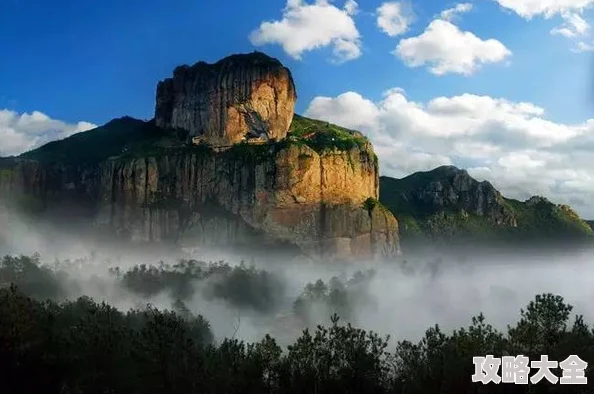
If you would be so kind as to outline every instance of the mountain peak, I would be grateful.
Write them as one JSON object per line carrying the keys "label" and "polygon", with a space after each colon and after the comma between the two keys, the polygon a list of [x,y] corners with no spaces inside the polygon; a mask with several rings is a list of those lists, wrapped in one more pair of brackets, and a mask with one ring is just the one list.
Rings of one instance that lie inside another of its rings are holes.
{"label": "mountain peak", "polygon": [[443,165],[437,167],[432,170],[426,171],[429,172],[435,172],[450,173],[454,174],[455,173],[467,173],[467,171],[463,169],[461,169],[453,165]]}
{"label": "mountain peak", "polygon": [[250,138],[269,140],[280,140],[285,138],[292,121],[296,96],[296,90],[290,70],[283,66],[281,62],[260,52],[255,52],[250,54],[238,54],[229,56],[211,64],[199,62],[191,66],[184,65],[176,68],[172,78],[168,78],[158,83],[156,97],[155,121],[157,126],[166,129],[182,130],[195,140],[202,141],[213,146],[229,146]]}
{"label": "mountain peak", "polygon": [[242,53],[229,55],[213,63],[209,63],[205,61],[199,61],[191,65],[184,64],[179,66],[174,69],[174,75],[179,73],[190,72],[202,72],[202,69],[213,71],[217,71],[226,68],[244,68],[248,67],[271,68],[284,68],[283,64],[277,59],[259,51],[255,51],[250,53]]}

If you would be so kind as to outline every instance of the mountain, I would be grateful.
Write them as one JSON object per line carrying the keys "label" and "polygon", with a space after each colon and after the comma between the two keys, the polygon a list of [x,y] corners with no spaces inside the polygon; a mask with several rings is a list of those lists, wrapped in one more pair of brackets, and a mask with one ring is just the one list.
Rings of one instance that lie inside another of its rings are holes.
{"label": "mountain", "polygon": [[587,220],[586,222],[593,230],[594,228],[594,220]]}
{"label": "mountain", "polygon": [[487,181],[480,182],[471,177],[466,171],[452,166],[443,166],[427,172],[418,172],[401,179],[386,177],[380,177],[380,202],[397,216],[400,226],[400,232],[403,244],[413,245],[417,243],[438,242],[446,243],[464,242],[493,242],[500,241],[506,244],[522,241],[546,242],[591,239],[594,235],[592,228],[569,207],[565,205],[556,205],[544,198],[535,196],[523,202],[506,198]]}
{"label": "mountain", "polygon": [[163,243],[174,246],[261,250],[267,253],[278,248],[317,258],[346,260],[392,259],[401,253],[401,242],[408,248],[442,244],[517,243],[524,241],[553,243],[593,239],[593,229],[568,206],[554,204],[541,196],[522,201],[505,198],[488,182],[478,182],[465,171],[449,165],[399,179],[378,176],[378,159],[370,142],[359,132],[294,114],[297,91],[290,71],[275,58],[258,52],[230,56],[212,64],[202,62],[176,67],[172,77],[157,83],[154,118],[148,122],[122,116],[98,128],[47,144],[17,157],[0,158],[0,202],[32,215],[121,240],[138,244]]}
{"label": "mountain", "polygon": [[172,77],[158,83],[156,95],[155,118],[148,122],[126,117],[114,120],[98,128],[51,143],[17,157],[0,159],[0,198],[42,217],[53,217],[56,223],[81,223],[99,233],[138,243],[165,243],[193,247],[240,248],[270,250],[276,246],[317,258],[338,259],[391,258],[399,254],[398,223],[391,213],[375,202],[379,196],[378,161],[371,144],[362,134],[323,122],[293,115],[296,92],[290,71],[277,60],[257,52],[252,54],[232,55],[213,64],[201,63],[176,68]]}

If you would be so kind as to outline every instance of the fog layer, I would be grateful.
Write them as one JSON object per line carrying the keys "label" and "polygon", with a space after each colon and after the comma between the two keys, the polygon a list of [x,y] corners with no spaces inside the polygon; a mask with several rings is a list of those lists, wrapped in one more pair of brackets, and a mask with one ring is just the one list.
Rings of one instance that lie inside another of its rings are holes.
{"label": "fog layer", "polygon": [[[536,294],[548,292],[560,295],[589,321],[594,321],[594,310],[591,306],[594,290],[594,276],[593,251],[586,249],[540,253],[534,252],[501,252],[467,249],[463,260],[458,249],[457,255],[427,256],[404,256],[398,261],[379,263],[364,261],[349,265],[316,263],[278,258],[274,261],[253,260],[254,256],[241,256],[228,252],[199,249],[182,251],[161,247],[111,245],[80,234],[60,231],[48,224],[19,217],[11,209],[1,209],[0,214],[0,256],[39,253],[41,263],[62,274],[57,276],[66,298],[73,299],[84,295],[106,302],[120,309],[139,308],[151,304],[159,308],[170,309],[179,296],[166,286],[155,294],[144,294],[131,288],[123,278],[126,272],[139,264],[156,265],[166,262],[165,272],[182,259],[195,260],[206,267],[209,261],[226,261],[231,268],[240,264],[243,257],[246,270],[234,272],[225,269],[191,281],[192,291],[182,301],[193,314],[200,314],[209,321],[216,338],[233,337],[254,341],[271,332],[281,342],[290,342],[307,326],[329,322],[330,313],[337,312],[360,327],[391,335],[395,339],[418,340],[428,327],[438,324],[448,331],[468,324],[471,318],[482,312],[490,323],[501,330],[518,320],[520,311]],[[260,300],[258,305],[240,302],[243,295],[228,296],[212,289],[236,286],[244,286],[245,298]],[[109,271],[119,266],[119,276]],[[335,300],[337,294],[341,297],[339,309]],[[301,314],[295,311],[300,298]],[[252,264],[256,271],[247,271]]]}

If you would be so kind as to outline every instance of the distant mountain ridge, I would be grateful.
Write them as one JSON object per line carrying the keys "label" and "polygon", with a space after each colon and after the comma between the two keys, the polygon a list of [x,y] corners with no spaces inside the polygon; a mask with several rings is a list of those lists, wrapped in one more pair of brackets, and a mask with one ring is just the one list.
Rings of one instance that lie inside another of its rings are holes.
{"label": "distant mountain ridge", "polygon": [[501,241],[507,243],[514,243],[518,241],[558,241],[594,239],[594,232],[591,226],[567,205],[557,205],[543,197],[535,196],[525,201],[506,198],[487,181],[480,182],[471,177],[468,172],[453,166],[442,166],[430,171],[415,173],[401,179],[380,176],[380,202],[395,214],[399,222],[402,242],[410,244],[429,241],[446,243],[457,242]]}

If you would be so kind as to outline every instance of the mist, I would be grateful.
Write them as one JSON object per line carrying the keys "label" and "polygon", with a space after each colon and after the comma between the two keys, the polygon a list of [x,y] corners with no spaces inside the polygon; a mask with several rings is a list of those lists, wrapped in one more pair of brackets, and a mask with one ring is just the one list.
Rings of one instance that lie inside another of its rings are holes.
{"label": "mist", "polygon": [[[266,288],[249,288],[242,290],[268,301],[266,308],[258,308],[213,294],[213,288],[224,282],[229,285],[228,277],[219,273],[191,281],[192,291],[182,301],[194,315],[201,315],[209,321],[215,338],[219,341],[227,337],[255,341],[270,333],[282,344],[289,344],[307,327],[328,323],[331,313],[347,310],[347,316],[342,315],[343,320],[390,337],[394,340],[419,340],[430,326],[438,324],[447,332],[469,324],[472,317],[482,312],[493,326],[502,330],[519,319],[519,311],[538,294],[550,292],[561,295],[573,306],[575,314],[583,314],[587,321],[594,321],[594,310],[590,302],[594,294],[594,267],[591,248],[552,252],[490,251],[468,248],[462,258],[460,251],[433,256],[420,254],[404,256],[397,261],[386,263],[362,261],[351,264],[326,263],[292,259],[269,261],[226,251],[210,250],[176,250],[172,248],[116,245],[97,241],[82,231],[77,235],[57,228],[46,222],[30,221],[15,214],[13,210],[1,209],[0,214],[0,256],[39,254],[39,262],[55,272],[66,299],[88,296],[99,302],[104,301],[124,312],[132,308],[144,308],[148,304],[161,309],[171,309],[177,298],[170,287],[148,297],[130,289],[122,278],[126,272],[141,264],[169,270],[180,261],[196,261],[206,267],[215,262],[226,262],[231,267],[255,267],[251,274],[264,273]],[[324,298],[305,303],[305,315],[297,316],[294,303],[303,296],[306,286],[319,280],[326,286],[336,282],[341,288],[349,305],[339,311]],[[119,267],[120,277],[109,271]],[[360,278],[357,283],[349,285],[356,276]],[[246,281],[248,287],[260,282]]]}

